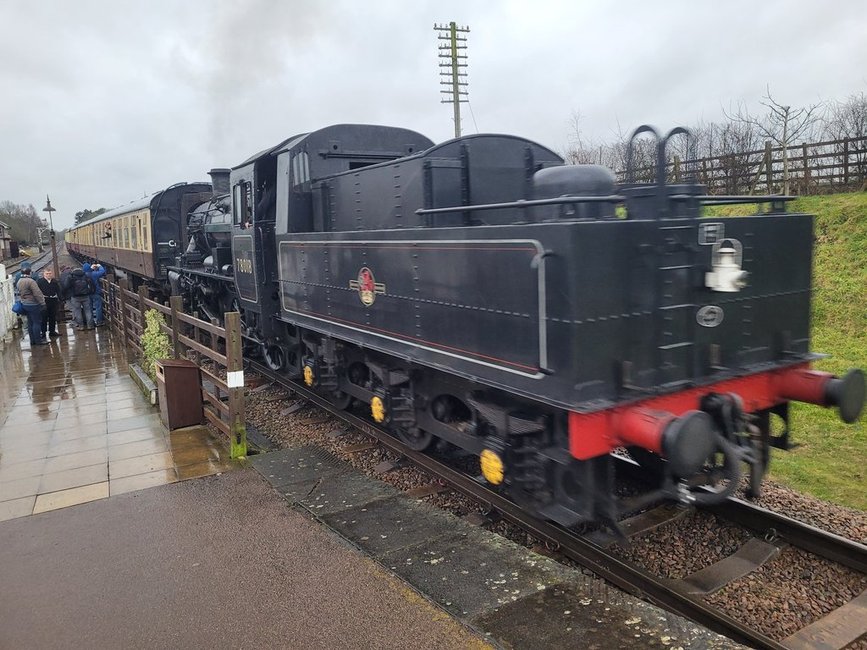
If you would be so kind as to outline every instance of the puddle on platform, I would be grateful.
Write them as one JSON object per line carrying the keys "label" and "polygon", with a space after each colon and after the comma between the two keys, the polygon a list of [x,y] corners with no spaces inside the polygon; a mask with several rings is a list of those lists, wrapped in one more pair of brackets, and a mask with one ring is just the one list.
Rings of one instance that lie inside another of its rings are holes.
{"label": "puddle on platform", "polygon": [[107,328],[76,332],[68,325],[58,327],[63,334],[48,345],[30,349],[28,341],[20,333],[0,351],[0,521],[66,507],[141,489],[231,470],[227,451],[206,427],[192,427],[169,433],[162,427],[157,409],[148,405],[128,375],[126,356]]}

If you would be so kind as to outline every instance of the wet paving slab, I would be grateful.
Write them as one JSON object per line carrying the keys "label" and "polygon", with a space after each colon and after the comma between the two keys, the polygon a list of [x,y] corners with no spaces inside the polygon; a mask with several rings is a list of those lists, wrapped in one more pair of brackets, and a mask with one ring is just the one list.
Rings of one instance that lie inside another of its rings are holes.
{"label": "wet paving slab", "polygon": [[504,538],[409,497],[382,482],[366,476],[320,448],[299,447],[257,456],[250,462],[281,496],[296,508],[304,510],[435,603],[500,646],[510,648],[561,647],[601,648],[736,648],[740,645],[611,587],[599,579],[535,553]]}
{"label": "wet paving slab", "polygon": [[20,331],[0,349],[0,521],[53,510],[150,487],[230,470],[228,453],[221,441],[214,438],[205,426],[167,432],[161,423],[157,409],[148,404],[129,376],[126,354],[106,328],[78,331],[63,323],[57,325],[61,334],[46,345],[31,349],[26,337]]}
{"label": "wet paving slab", "polygon": [[295,512],[253,469],[246,468],[194,481],[180,482],[0,523],[0,564],[4,587],[0,591],[0,648],[238,648],[372,648],[394,650],[419,647],[458,650],[489,647],[482,640],[374,562],[302,512]]}

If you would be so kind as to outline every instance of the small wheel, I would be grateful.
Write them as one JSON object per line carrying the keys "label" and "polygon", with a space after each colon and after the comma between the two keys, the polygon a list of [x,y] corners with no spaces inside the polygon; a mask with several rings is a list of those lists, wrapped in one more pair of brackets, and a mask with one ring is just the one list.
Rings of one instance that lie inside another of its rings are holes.
{"label": "small wheel", "polygon": [[278,371],[282,369],[285,365],[285,355],[283,350],[280,346],[274,345],[267,345],[263,344],[261,347],[261,351],[262,357],[266,364],[271,370]]}
{"label": "small wheel", "polygon": [[339,409],[344,410],[348,409],[353,403],[354,399],[350,394],[338,390],[331,393],[330,400],[334,406],[335,406]]}
{"label": "small wheel", "polygon": [[415,451],[424,451],[430,447],[434,440],[433,434],[425,430],[415,427],[411,430],[400,428],[396,432],[398,438],[411,449]]}

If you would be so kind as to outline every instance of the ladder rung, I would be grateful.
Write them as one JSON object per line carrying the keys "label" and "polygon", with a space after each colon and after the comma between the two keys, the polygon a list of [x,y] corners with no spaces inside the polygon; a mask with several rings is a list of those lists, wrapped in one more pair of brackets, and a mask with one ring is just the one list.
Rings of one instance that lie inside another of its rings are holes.
{"label": "ladder rung", "polygon": [[680,348],[689,347],[695,345],[691,342],[679,342],[681,343],[676,343],[665,345],[659,346],[658,350],[668,350]]}
{"label": "ladder rung", "polygon": [[671,310],[675,309],[694,308],[696,305],[689,303],[680,304],[664,306],[659,307],[660,310]]}

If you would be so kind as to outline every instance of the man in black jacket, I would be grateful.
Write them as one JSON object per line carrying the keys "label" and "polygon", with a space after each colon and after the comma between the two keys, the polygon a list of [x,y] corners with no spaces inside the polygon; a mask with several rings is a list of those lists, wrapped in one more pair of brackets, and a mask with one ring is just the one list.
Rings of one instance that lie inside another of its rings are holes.
{"label": "man in black jacket", "polygon": [[94,327],[91,297],[94,291],[94,286],[92,281],[81,268],[76,268],[65,278],[62,287],[64,295],[68,298],[74,321],[76,330],[90,329]]}
{"label": "man in black jacket", "polygon": [[47,331],[51,337],[59,336],[56,325],[57,313],[60,300],[60,285],[54,277],[53,269],[48,268],[43,272],[42,277],[37,279],[37,283],[45,298],[46,306],[46,317],[42,322],[41,329],[44,340]]}

